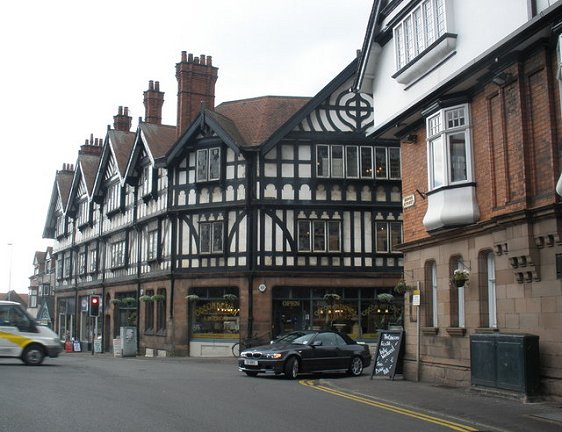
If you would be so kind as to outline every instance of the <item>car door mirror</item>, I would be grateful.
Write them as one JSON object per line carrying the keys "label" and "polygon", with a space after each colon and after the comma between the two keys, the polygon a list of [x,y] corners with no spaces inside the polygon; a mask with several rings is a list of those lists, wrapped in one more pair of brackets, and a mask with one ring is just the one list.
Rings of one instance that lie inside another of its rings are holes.
{"label": "car door mirror", "polygon": [[322,346],[322,341],[318,340],[313,341],[310,345],[311,346],[313,347]]}

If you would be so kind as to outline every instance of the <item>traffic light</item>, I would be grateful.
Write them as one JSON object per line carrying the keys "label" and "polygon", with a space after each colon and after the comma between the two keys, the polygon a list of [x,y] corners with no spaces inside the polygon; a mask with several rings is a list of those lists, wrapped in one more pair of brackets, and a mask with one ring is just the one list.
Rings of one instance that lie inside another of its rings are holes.
{"label": "traffic light", "polygon": [[100,301],[100,296],[98,295],[90,295],[89,300],[89,316],[94,317],[98,317],[99,315]]}

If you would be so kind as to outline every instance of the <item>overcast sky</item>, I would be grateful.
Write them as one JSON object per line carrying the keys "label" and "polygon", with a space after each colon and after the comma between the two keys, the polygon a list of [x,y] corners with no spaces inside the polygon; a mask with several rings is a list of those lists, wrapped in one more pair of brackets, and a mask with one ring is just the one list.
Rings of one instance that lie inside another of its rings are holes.
{"label": "overcast sky", "polygon": [[352,61],[363,40],[373,0],[161,0],[157,2],[142,0],[98,0],[91,2],[67,0],[5,1],[0,18],[0,114],[2,159],[0,182],[3,190],[0,217],[0,292],[7,292],[9,287],[20,293],[27,293],[35,251],[44,251],[52,242],[41,238],[56,173],[64,163],[75,163],[79,147],[91,136],[102,139],[119,106],[127,106],[133,118],[133,131],[144,112],[142,98],[150,80],[160,81],[160,90],[165,92],[163,123],[175,126],[177,85],[174,65],[181,60],[181,51],[212,56],[219,76],[216,86],[216,103],[265,95],[313,96]]}

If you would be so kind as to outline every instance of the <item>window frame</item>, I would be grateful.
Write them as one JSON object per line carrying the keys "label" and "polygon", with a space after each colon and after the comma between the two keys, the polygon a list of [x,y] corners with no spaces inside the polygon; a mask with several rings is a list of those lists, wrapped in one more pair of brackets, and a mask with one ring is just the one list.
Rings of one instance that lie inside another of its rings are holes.
{"label": "window frame", "polygon": [[[433,113],[426,118],[427,145],[428,183],[429,191],[437,190],[446,187],[468,184],[474,182],[472,150],[470,106],[467,102],[459,105],[452,106],[441,109]],[[459,162],[454,163],[453,157],[459,158],[453,155],[451,149],[452,137],[463,135],[464,159],[464,167],[465,179],[453,179],[454,166]],[[465,113],[462,119],[462,124],[453,124],[461,121],[459,117],[455,118],[448,118],[448,115],[461,110]]]}
{"label": "window frame", "polygon": [[[332,220],[310,219],[299,219],[297,222],[297,251],[308,253],[336,253],[341,252],[342,239],[341,238],[341,221],[336,219]],[[337,240],[337,246],[332,246],[336,238]],[[336,234],[330,231],[335,228]]]}
{"label": "window frame", "polygon": [[423,0],[393,28],[394,40],[395,67],[397,71],[401,70],[414,61],[423,53],[427,50],[431,48],[433,43],[446,34],[448,29],[447,16],[447,9],[445,4],[445,0]]}
{"label": "window frame", "polygon": [[[200,222],[199,227],[199,253],[202,255],[210,255],[223,254],[225,251],[225,221],[213,221],[211,222]],[[216,229],[220,228],[220,233],[218,233],[218,237],[220,238],[220,248],[214,246],[218,246],[216,242],[217,240],[217,234]],[[203,237],[204,230],[208,230],[208,234],[209,238],[206,241]],[[207,246],[204,251],[203,245],[206,244]]]}
{"label": "window frame", "polygon": [[195,165],[195,179],[196,183],[201,183],[221,180],[222,162],[222,148],[220,147],[212,147],[196,150]]}
{"label": "window frame", "polygon": [[111,243],[111,253],[110,257],[111,259],[111,268],[113,269],[125,267],[126,263],[126,240],[120,240]]}
{"label": "window frame", "polygon": [[159,244],[158,235],[158,229],[152,229],[148,230],[146,238],[146,261],[154,261],[158,260],[158,242]]}

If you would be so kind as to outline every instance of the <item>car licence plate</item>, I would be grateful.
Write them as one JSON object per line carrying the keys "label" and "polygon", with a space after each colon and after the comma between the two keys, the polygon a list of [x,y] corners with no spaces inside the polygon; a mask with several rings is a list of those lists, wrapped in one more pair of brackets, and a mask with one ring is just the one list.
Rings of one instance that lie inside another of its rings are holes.
{"label": "car licence plate", "polygon": [[245,365],[252,366],[256,366],[258,365],[258,361],[254,359],[245,359],[244,362]]}

